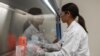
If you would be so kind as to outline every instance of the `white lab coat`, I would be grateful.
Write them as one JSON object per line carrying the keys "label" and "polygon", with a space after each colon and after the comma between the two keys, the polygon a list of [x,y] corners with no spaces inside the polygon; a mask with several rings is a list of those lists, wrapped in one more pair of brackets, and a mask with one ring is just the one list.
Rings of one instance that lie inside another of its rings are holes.
{"label": "white lab coat", "polygon": [[73,21],[69,27],[68,26],[68,30],[67,28],[63,33],[62,39],[57,43],[62,43],[62,49],[61,47],[60,51],[54,52],[49,53],[51,52],[45,52],[45,56],[90,56],[89,52],[88,41],[88,36],[84,29],[75,21]]}

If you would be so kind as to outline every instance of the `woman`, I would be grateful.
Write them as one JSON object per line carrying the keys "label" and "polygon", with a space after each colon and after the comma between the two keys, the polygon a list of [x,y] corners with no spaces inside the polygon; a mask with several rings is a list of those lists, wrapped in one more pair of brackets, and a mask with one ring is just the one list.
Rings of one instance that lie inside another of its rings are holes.
{"label": "woman", "polygon": [[[62,22],[68,24],[68,27],[63,33],[62,39],[57,43],[60,44],[61,44],[61,49],[60,47],[59,51],[53,52],[42,52],[44,51],[39,52],[40,56],[42,55],[49,56],[91,56],[89,54],[88,39],[88,35],[87,34],[88,32],[85,26],[85,22],[83,18],[79,13],[79,11],[77,5],[76,5],[73,3],[70,3],[66,4],[63,6],[62,7],[61,11],[62,10],[61,18]],[[75,20],[77,16],[78,18],[78,22],[76,21]]]}

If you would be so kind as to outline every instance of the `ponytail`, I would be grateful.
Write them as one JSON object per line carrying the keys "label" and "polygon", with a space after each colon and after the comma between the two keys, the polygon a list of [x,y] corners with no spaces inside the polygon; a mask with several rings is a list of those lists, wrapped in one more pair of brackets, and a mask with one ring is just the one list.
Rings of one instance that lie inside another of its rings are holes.
{"label": "ponytail", "polygon": [[85,22],[84,18],[80,15],[77,15],[79,16],[78,21],[78,22],[84,29],[88,34],[87,28],[86,30]]}

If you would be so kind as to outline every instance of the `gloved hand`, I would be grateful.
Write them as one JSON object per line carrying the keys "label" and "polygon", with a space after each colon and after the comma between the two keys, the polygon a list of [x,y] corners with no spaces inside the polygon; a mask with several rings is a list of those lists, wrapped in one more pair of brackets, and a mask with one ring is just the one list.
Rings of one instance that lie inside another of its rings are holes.
{"label": "gloved hand", "polygon": [[40,47],[34,44],[28,44],[27,47],[27,56],[35,56],[39,54],[37,52],[40,50],[42,50]]}
{"label": "gloved hand", "polygon": [[57,51],[59,51],[61,49],[61,45],[57,43],[53,44],[41,44],[43,45],[42,48],[47,49],[48,52]]}
{"label": "gloved hand", "polygon": [[37,56],[45,56],[45,51],[43,50],[37,50],[36,54],[37,52]]}
{"label": "gloved hand", "polygon": [[50,44],[46,43],[39,42],[41,43],[38,43],[40,47],[46,50],[48,51],[46,52],[58,51],[61,49],[61,44],[57,43]]}

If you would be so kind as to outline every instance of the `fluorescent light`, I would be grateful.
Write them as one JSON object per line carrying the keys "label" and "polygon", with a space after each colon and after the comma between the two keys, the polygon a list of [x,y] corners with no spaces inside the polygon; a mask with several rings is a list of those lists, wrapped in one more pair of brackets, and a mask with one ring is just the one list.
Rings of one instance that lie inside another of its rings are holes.
{"label": "fluorescent light", "polygon": [[47,5],[52,11],[55,15],[57,13],[55,11],[51,5],[48,0],[44,0],[44,1]]}

